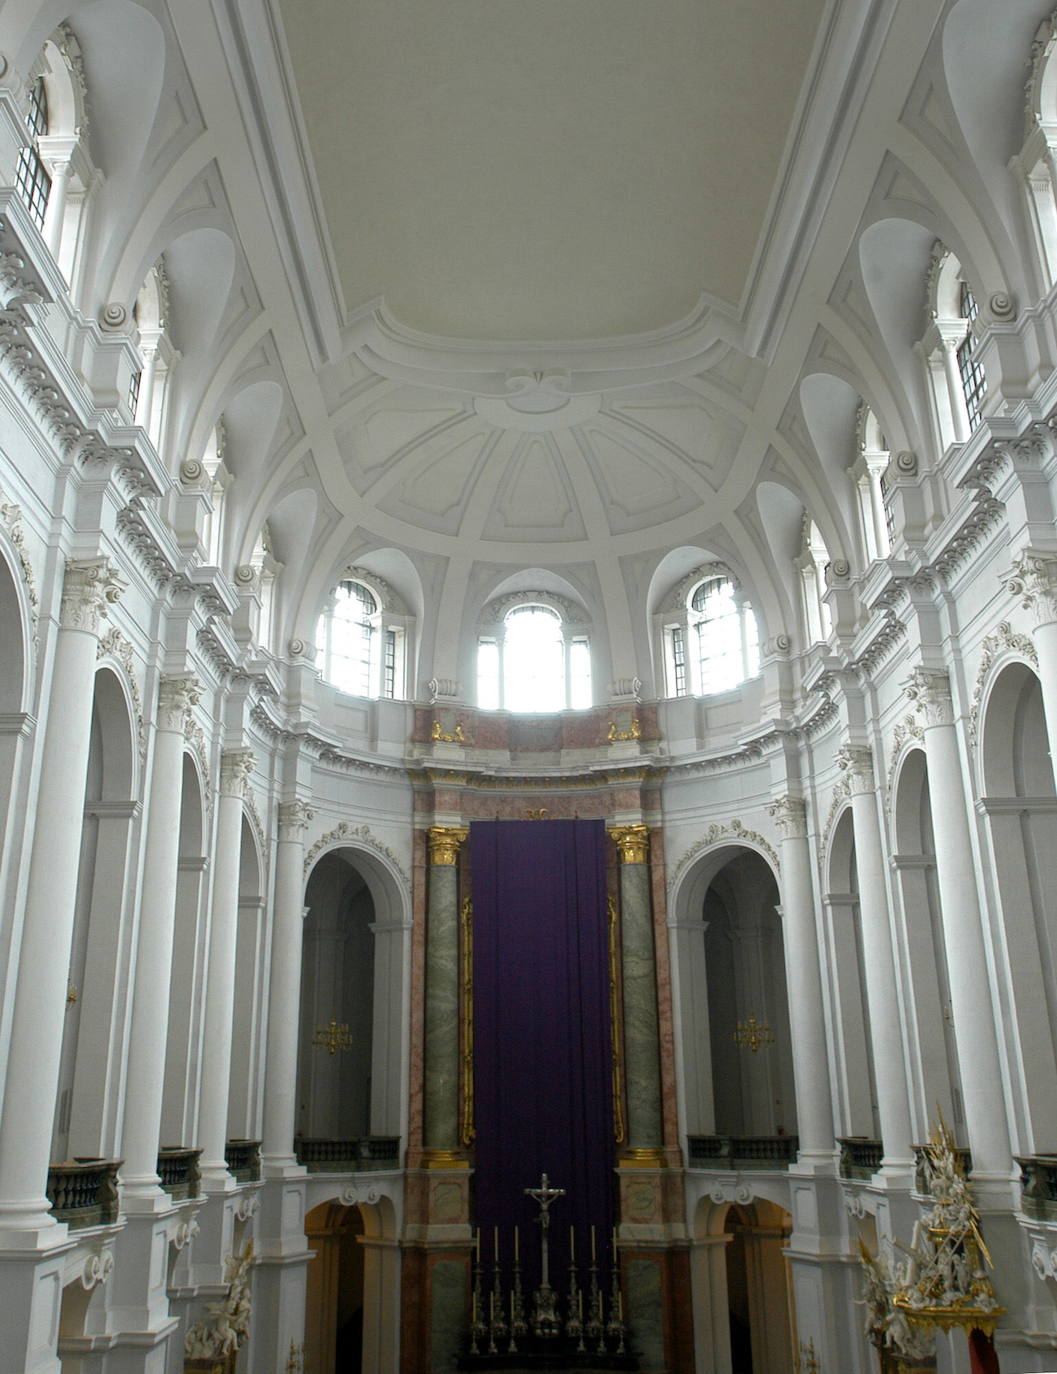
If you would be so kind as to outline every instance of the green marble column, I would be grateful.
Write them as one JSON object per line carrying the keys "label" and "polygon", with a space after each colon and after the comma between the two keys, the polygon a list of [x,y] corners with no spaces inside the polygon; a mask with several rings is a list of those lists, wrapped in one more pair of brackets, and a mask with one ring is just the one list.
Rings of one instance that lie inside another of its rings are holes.
{"label": "green marble column", "polygon": [[428,831],[429,854],[425,984],[424,1106],[424,1147],[436,1163],[455,1156],[459,1146],[459,1035],[460,1013],[458,895],[458,851],[469,835],[466,828],[435,826]]}
{"label": "green marble column", "polygon": [[657,1153],[663,1145],[658,1013],[654,935],[651,907],[648,828],[643,824],[610,829],[618,849],[620,866],[621,943],[623,983],[623,1022],[626,1093],[627,1146],[630,1152]]}

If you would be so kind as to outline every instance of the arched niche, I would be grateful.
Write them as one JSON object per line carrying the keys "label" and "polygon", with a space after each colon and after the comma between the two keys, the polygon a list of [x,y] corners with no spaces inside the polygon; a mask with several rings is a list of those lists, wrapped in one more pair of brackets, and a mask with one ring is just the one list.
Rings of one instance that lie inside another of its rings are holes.
{"label": "arched niche", "polygon": [[206,969],[204,962],[208,941],[207,921],[209,864],[207,850],[204,784],[195,758],[188,752],[184,752],[182,768],[179,851],[164,1083],[161,1140],[164,1147],[190,1147],[195,1141],[196,1087],[200,1041],[199,1032],[204,1003]]}
{"label": "arched niche", "polygon": [[812,444],[822,466],[828,492],[836,506],[836,513],[843,530],[842,548],[849,545],[848,534],[857,528],[858,519],[853,481],[850,471],[858,457],[856,423],[862,396],[844,381],[828,373],[816,372],[804,377],[800,385],[800,404]]}
{"label": "arched niche", "polygon": [[837,1085],[838,1135],[880,1140],[880,1131],[873,1054],[870,1033],[854,835],[851,807],[847,805],[836,815],[830,832],[823,903],[825,948],[823,966],[832,1013],[831,1020],[832,1067]]}
{"label": "arched niche", "polygon": [[909,748],[900,762],[893,786],[892,817],[896,851],[892,857],[898,894],[898,926],[911,992],[908,1007],[913,1124],[918,1140],[925,1141],[939,1109],[962,1145],[966,1141],[957,1049],[952,1018],[946,948],[936,871],[931,799],[925,752],[920,748]]}
{"label": "arched niche", "polygon": [[265,898],[266,858],[257,828],[244,812],[241,831],[233,1027],[228,1105],[228,1139],[260,1139],[262,1127],[262,1103],[266,1035],[265,1014],[267,991],[267,951],[268,935]]}
{"label": "arched niche", "polygon": [[[688,1135],[763,1136],[796,1135],[796,1115],[782,929],[778,912],[779,890],[775,871],[760,849],[728,842],[703,853],[673,893],[673,958],[685,1128]],[[752,1016],[771,1029],[775,1040],[754,1052],[735,1043],[735,1031]]]}
{"label": "arched niche", "polygon": [[914,346],[921,336],[923,320],[922,309],[935,231],[911,220],[898,218],[883,218],[869,224],[859,239],[859,264],[868,299],[890,359],[891,368],[900,378],[903,390],[912,399],[925,430],[924,383]]}
{"label": "arched niche", "polygon": [[132,939],[129,882],[130,852],[138,804],[133,797],[138,765],[137,736],[125,682],[106,665],[96,671],[73,934],[69,957],[69,982],[53,1149],[53,1157],[96,1156],[115,1157],[119,1142],[125,980],[128,975]]}
{"label": "arched niche", "polygon": [[1057,823],[1057,805],[1041,685],[1035,673],[1024,662],[1008,662],[993,678],[982,700],[980,742],[984,796],[980,798],[990,845],[1005,989],[1015,1034],[1007,1035],[1007,1048],[1018,1083],[1011,1100],[1022,1104],[1018,1126],[1022,1153],[1048,1152],[1057,1138]]}
{"label": "arched niche", "polygon": [[[308,1139],[358,1140],[368,1136],[400,1137],[404,1132],[407,1071],[406,1018],[410,932],[405,887],[381,856],[351,844],[333,845],[316,857],[306,883],[296,1128],[298,1135]],[[330,1053],[328,1046],[313,1043],[331,1021],[348,1027],[349,1046]]]}

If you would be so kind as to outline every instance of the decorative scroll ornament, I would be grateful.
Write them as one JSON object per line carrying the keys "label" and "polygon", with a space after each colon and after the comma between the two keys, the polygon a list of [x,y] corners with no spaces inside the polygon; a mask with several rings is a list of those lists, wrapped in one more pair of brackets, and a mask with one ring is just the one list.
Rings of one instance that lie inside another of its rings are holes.
{"label": "decorative scroll ornament", "polygon": [[188,713],[200,700],[201,690],[200,683],[193,675],[163,676],[159,685],[159,698],[158,725],[160,729],[183,734]]}
{"label": "decorative scroll ornament", "polygon": [[896,768],[905,748],[913,744],[921,745],[923,738],[923,730],[920,723],[913,714],[908,714],[903,721],[896,725],[892,739],[889,767],[886,782],[886,790],[890,796],[893,788]]}
{"label": "decorative scroll ornament", "polygon": [[905,685],[906,694],[913,702],[925,728],[953,724],[953,706],[948,672],[941,670],[917,667]]}
{"label": "decorative scroll ornament", "polygon": [[250,1275],[253,1253],[252,1241],[248,1241],[241,1256],[229,1256],[226,1267],[225,1280],[228,1285],[228,1293],[221,1302],[206,1305],[207,1317],[191,1326],[185,1337],[185,1355],[192,1359],[213,1359],[235,1355],[248,1337],[251,1316]]}
{"label": "decorative scroll ornament", "polygon": [[875,785],[872,752],[869,747],[861,746],[844,745],[837,751],[836,758],[837,766],[844,774],[847,781],[849,795],[853,796],[873,792]]}
{"label": "decorative scroll ornament", "polygon": [[1037,625],[1045,625],[1057,620],[1057,555],[1026,550],[1017,557],[1010,573],[1005,578],[1007,589],[1011,595],[1019,599],[1022,606],[1033,613]]}
{"label": "decorative scroll ornament", "polygon": [[86,1258],[80,1278],[81,1284],[86,1291],[90,1291],[97,1286],[105,1285],[114,1268],[114,1257],[112,1252],[109,1248],[105,1248],[100,1251],[92,1253]]}
{"label": "decorative scroll ornament", "polygon": [[0,520],[14,548],[21,570],[35,632],[39,614],[39,600],[32,565],[25,547],[25,534],[21,522],[21,510],[18,505],[6,501],[0,492]]}
{"label": "decorative scroll ornament", "polygon": [[297,798],[279,804],[278,815],[279,839],[283,841],[298,841],[316,813],[305,800]]}
{"label": "decorative scroll ornament", "polygon": [[306,853],[304,866],[306,874],[320,853],[329,847],[346,840],[371,849],[386,859],[406,885],[408,881],[407,875],[395,853],[376,838],[366,824],[354,826],[347,822],[342,822],[317,840]]}
{"label": "decorative scroll ornament", "polygon": [[891,1300],[894,1308],[905,1316],[914,1332],[957,1327],[992,1334],[1003,1311],[984,1266],[991,1267],[991,1260],[980,1230],[980,1223],[950,1130],[941,1116],[925,1148],[925,1162],[933,1204],[928,1216],[915,1224],[914,1238]]}
{"label": "decorative scroll ornament", "polygon": [[786,795],[769,804],[766,809],[769,815],[775,822],[785,839],[805,839],[807,835],[806,802],[801,798]]}
{"label": "decorative scroll ornament", "polygon": [[252,750],[246,749],[224,750],[221,757],[221,771],[220,792],[222,796],[244,799],[246,795],[246,785],[255,765],[256,759]]}
{"label": "decorative scroll ornament", "polygon": [[60,621],[62,628],[83,631],[98,635],[102,621],[109,614],[109,606],[118,600],[126,584],[119,577],[106,556],[87,559],[71,560],[66,564],[61,602]]}
{"label": "decorative scroll ornament", "polygon": [[981,659],[973,689],[967,730],[970,746],[975,747],[978,735],[980,710],[985,686],[995,660],[1006,653],[1020,657],[1037,669],[1038,665],[1037,651],[1030,637],[1014,632],[1008,620],[999,623],[995,631],[983,639]]}
{"label": "decorative scroll ornament", "polygon": [[717,823],[710,825],[704,835],[692,844],[679,859],[666,886],[668,891],[673,890],[684,869],[703,851],[725,840],[733,840],[755,846],[767,856],[776,872],[780,867],[777,853],[771,844],[758,832],[748,829],[738,818],[725,824]]}
{"label": "decorative scroll ornament", "polygon": [[643,824],[609,828],[609,833],[617,847],[621,864],[646,864],[649,858],[649,827]]}
{"label": "decorative scroll ornament", "polygon": [[432,866],[456,866],[460,846],[468,839],[469,831],[464,827],[432,826],[427,832],[429,848],[429,861]]}

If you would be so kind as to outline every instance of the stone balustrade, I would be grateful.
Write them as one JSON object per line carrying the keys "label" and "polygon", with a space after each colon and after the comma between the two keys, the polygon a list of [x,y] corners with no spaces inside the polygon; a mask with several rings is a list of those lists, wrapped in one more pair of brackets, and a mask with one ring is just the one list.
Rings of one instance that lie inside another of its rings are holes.
{"label": "stone balustrade", "polygon": [[47,1196],[51,1203],[53,1215],[73,1229],[112,1224],[118,1220],[119,1199],[116,1175],[122,1162],[96,1158],[82,1158],[49,1166],[47,1182]]}
{"label": "stone balustrade", "polygon": [[294,1143],[297,1161],[311,1172],[360,1172],[366,1170],[380,1170],[397,1168],[399,1161],[399,1137],[369,1137],[354,1139],[312,1138],[298,1137]]}
{"label": "stone balustrade", "polygon": [[798,1136],[731,1136],[708,1135],[689,1137],[689,1167],[701,1169],[783,1169],[796,1160],[799,1143]]}
{"label": "stone balustrade", "polygon": [[228,1170],[237,1182],[254,1182],[259,1180],[261,1175],[260,1147],[262,1142],[255,1140],[236,1139],[225,1143],[225,1162]]}
{"label": "stone balustrade", "polygon": [[842,1178],[861,1179],[868,1179],[881,1168],[883,1156],[883,1145],[881,1140],[864,1137],[845,1137],[836,1139],[840,1149],[840,1174]]}
{"label": "stone balustrade", "polygon": [[200,1173],[199,1162],[201,1153],[199,1149],[176,1147],[162,1147],[157,1157],[157,1170],[163,1189],[168,1192],[174,1201],[196,1198],[199,1194]]}

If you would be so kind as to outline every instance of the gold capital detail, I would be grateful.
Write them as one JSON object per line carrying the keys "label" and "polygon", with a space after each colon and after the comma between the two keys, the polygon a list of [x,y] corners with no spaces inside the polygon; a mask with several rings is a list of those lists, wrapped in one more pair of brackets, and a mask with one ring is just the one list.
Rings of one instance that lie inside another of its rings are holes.
{"label": "gold capital detail", "polygon": [[461,846],[468,838],[468,828],[462,827],[433,826],[428,829],[429,855],[431,866],[454,866],[457,862],[458,853]]}
{"label": "gold capital detail", "polygon": [[609,828],[609,833],[617,846],[621,863],[647,863],[649,856],[649,827],[643,824]]}

